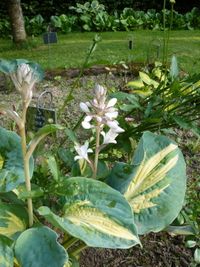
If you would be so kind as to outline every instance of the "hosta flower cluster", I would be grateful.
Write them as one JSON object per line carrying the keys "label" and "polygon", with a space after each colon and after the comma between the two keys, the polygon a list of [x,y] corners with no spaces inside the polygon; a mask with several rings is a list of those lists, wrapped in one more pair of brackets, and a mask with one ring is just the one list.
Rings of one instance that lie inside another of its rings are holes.
{"label": "hosta flower cluster", "polygon": [[11,73],[10,76],[16,88],[20,93],[22,96],[23,101],[26,103],[26,107],[28,107],[32,98],[33,93],[33,89],[35,84],[38,80],[38,78],[34,71],[28,64],[24,63],[23,63],[19,65],[16,72]]}
{"label": "hosta flower cluster", "polygon": [[[86,115],[82,123],[82,127],[85,129],[90,129],[94,128],[97,134],[96,138],[99,139],[98,135],[101,134],[103,139],[100,145],[97,141],[98,152],[106,145],[112,143],[116,143],[116,137],[121,133],[125,131],[119,126],[117,119],[118,115],[118,111],[114,104],[118,103],[116,98],[112,98],[109,100],[107,100],[107,90],[103,87],[97,84],[94,91],[95,95],[94,100],[87,102],[81,102],[80,105],[81,110],[86,113]],[[75,149],[78,154],[74,159],[80,159],[82,158],[88,161],[88,157],[87,153],[93,152],[88,148],[89,144],[87,141],[83,146],[76,144]]]}

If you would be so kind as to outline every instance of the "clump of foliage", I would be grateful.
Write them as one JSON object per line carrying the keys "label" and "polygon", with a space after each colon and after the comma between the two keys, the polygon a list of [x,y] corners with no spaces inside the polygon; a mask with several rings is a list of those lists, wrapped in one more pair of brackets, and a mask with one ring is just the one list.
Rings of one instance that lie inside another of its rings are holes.
{"label": "clump of foliage", "polygon": [[[105,88],[99,85],[95,87],[93,99],[80,103],[81,111],[85,114],[82,124],[84,130],[89,131],[87,140],[79,142],[72,130],[55,124],[49,124],[40,129],[28,143],[26,132],[26,113],[32,97],[35,83],[41,79],[42,75],[40,67],[36,64],[23,60],[6,61],[1,60],[0,69],[11,78],[22,99],[22,111],[20,115],[10,107],[4,105],[0,106],[1,115],[10,117],[16,123],[18,134],[0,127],[0,160],[0,242],[1,262],[13,266],[27,267],[33,264],[39,267],[47,266],[58,267],[77,266],[80,252],[86,247],[121,248],[127,248],[140,244],[139,236],[151,232],[157,232],[162,230],[176,218],[182,207],[186,188],[186,179],[185,162],[182,154],[176,143],[162,135],[157,135],[147,131],[142,136],[132,158],[126,162],[111,162],[102,156],[100,161],[100,154],[105,149],[109,149],[109,145],[117,143],[117,137],[123,134],[124,130],[119,124],[118,119],[117,98],[109,99]],[[43,184],[41,172],[34,179],[34,152],[39,143],[49,134],[57,130],[64,130],[75,145],[62,153],[67,158],[65,172],[60,169],[55,156],[51,155],[47,160],[48,171],[41,167],[47,183]],[[62,232],[59,239],[57,235]]]}
{"label": "clump of foliage", "polygon": [[[90,1],[92,2],[78,3],[74,6],[70,6],[67,11],[60,15],[52,15],[49,21],[39,13],[31,18],[30,16],[25,16],[25,22],[26,30],[29,35],[39,35],[47,30],[50,24],[53,29],[59,31],[57,32],[67,33],[75,31],[130,31],[137,29],[144,29],[163,30],[163,12],[165,12],[165,27],[169,28],[171,21],[171,11],[166,9],[159,12],[154,9],[150,9],[146,11],[139,11],[132,8],[125,8],[121,11],[115,11],[112,15],[107,11],[105,5],[101,4],[96,0]],[[190,11],[185,14],[181,14],[173,10],[173,18],[172,29],[176,29],[191,30],[200,28],[200,10],[195,7]],[[0,31],[5,37],[10,31],[10,22],[5,18],[0,19]]]}
{"label": "clump of foliage", "polygon": [[136,138],[140,137],[142,132],[148,130],[157,132],[158,131],[164,131],[176,126],[193,131],[198,137],[200,133],[198,122],[200,118],[200,77],[196,74],[192,76],[179,77],[179,71],[177,67],[177,62],[175,57],[173,57],[170,70],[163,66],[161,62],[156,62],[154,67],[141,72],[140,70],[138,79],[131,81],[126,85],[126,89],[129,92],[119,92],[113,93],[113,96],[117,98],[121,104],[119,107],[123,113],[123,126],[126,131],[121,135],[121,139],[120,145],[125,144],[123,140],[127,140],[127,144],[131,142],[129,138],[134,135]]}

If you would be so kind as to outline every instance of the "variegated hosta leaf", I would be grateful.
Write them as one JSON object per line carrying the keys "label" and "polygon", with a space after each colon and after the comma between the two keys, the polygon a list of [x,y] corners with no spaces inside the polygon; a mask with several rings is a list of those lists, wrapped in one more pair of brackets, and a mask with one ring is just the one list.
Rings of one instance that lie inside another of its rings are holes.
{"label": "variegated hosta leaf", "polygon": [[68,256],[66,251],[57,241],[58,236],[57,236],[56,232],[45,226],[40,227],[32,228],[25,231],[20,235],[16,241],[14,249],[16,258],[20,265],[20,266],[25,267],[35,266],[40,267],[63,267],[66,263],[68,259]]}
{"label": "variegated hosta leaf", "polygon": [[25,59],[16,59],[12,60],[1,60],[0,63],[0,72],[2,72],[8,75],[16,71],[19,65],[25,63],[29,65],[31,69],[33,69],[35,74],[37,77],[39,81],[43,79],[44,75],[44,73],[40,66],[36,63],[29,61]]}
{"label": "variegated hosta leaf", "polygon": [[0,202],[0,235],[3,235],[14,239],[22,232],[27,228],[28,224],[28,215],[26,209],[21,206],[22,205],[4,203]]}
{"label": "variegated hosta leaf", "polygon": [[80,177],[69,178],[58,191],[58,193],[65,196],[66,202],[63,211],[63,217],[56,216],[48,207],[40,207],[38,211],[42,215],[51,223],[55,226],[58,227],[76,237],[84,241],[88,246],[114,248],[127,248],[140,243],[134,223],[132,211],[128,203],[121,194],[104,183],[92,179]]}
{"label": "variegated hosta leaf", "polygon": [[[23,158],[22,154],[20,137],[15,133],[11,131],[9,131],[1,127],[0,128],[0,157],[1,165],[2,165],[0,169],[0,192],[7,192],[11,191],[16,188],[19,184],[24,183],[25,179],[24,180]],[[33,169],[33,159],[31,156],[30,161],[30,174],[32,177]]]}
{"label": "variegated hosta leaf", "polygon": [[119,163],[115,165],[109,178],[108,179],[108,184],[123,193],[131,206],[135,216],[135,221],[138,227],[139,234],[143,234],[152,231],[157,232],[161,230],[171,223],[176,218],[182,207],[186,188],[186,175],[185,162],[182,154],[175,143],[166,137],[153,134],[149,132],[145,132],[140,141],[131,165],[123,163]]}
{"label": "variegated hosta leaf", "polygon": [[12,240],[11,240],[4,236],[0,235],[0,266],[3,267],[10,267],[14,265],[14,254],[12,248],[11,249],[12,244]]}

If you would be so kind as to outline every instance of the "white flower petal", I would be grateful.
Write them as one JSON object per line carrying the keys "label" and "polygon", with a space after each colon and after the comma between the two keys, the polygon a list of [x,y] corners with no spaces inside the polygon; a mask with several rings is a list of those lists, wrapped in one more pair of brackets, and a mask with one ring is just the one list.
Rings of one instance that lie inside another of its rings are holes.
{"label": "white flower petal", "polygon": [[111,121],[107,121],[107,124],[109,127],[114,129],[118,127],[118,123],[115,119],[114,121],[110,120]]}
{"label": "white flower petal", "polygon": [[81,101],[80,106],[81,110],[86,113],[89,113],[90,111],[86,103],[82,102]]}
{"label": "white flower petal", "polygon": [[115,120],[113,121],[107,121],[107,124],[113,132],[117,133],[121,133],[124,132],[124,128],[123,130],[120,126],[119,128],[119,123]]}
{"label": "white flower petal", "polygon": [[115,130],[116,133],[121,133],[125,131],[124,129],[118,126]]}
{"label": "white flower petal", "polygon": [[89,142],[87,141],[84,143],[85,144],[81,146],[80,144],[76,144],[75,147],[74,147],[78,155],[74,157],[76,158],[73,159],[77,160],[80,159],[84,159],[88,161],[89,161],[88,157],[88,153],[92,153],[93,152],[92,149],[89,148],[88,150]]}
{"label": "white flower petal", "polygon": [[91,129],[93,127],[89,122],[85,121],[82,122],[82,127],[85,129]]}
{"label": "white flower petal", "polygon": [[111,129],[106,133],[103,132],[102,134],[104,137],[103,144],[116,143],[117,143],[115,139],[118,135],[119,134],[115,132]]}
{"label": "white flower petal", "polygon": [[98,99],[102,97],[100,96],[104,96],[106,93],[106,89],[102,86],[98,84],[95,86],[95,94]]}
{"label": "white flower petal", "polygon": [[84,120],[84,121],[89,122],[92,120],[93,116],[89,115],[85,117]]}
{"label": "white flower petal", "polygon": [[116,119],[118,115],[118,112],[116,111],[112,112],[109,112],[105,113],[105,115],[109,120]]}
{"label": "white flower petal", "polygon": [[75,156],[74,159],[75,161],[81,159],[81,157],[79,156]]}
{"label": "white flower petal", "polygon": [[96,120],[99,122],[102,122],[102,118],[100,116],[96,116]]}
{"label": "white flower petal", "polygon": [[107,108],[112,107],[117,103],[117,98],[113,98],[111,99],[110,99],[107,105]]}

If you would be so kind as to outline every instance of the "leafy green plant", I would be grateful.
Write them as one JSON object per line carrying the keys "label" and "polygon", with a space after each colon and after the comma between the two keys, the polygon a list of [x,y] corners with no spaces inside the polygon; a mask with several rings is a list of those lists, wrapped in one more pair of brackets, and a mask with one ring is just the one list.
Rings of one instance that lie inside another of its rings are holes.
{"label": "leafy green plant", "polygon": [[39,14],[37,15],[31,19],[30,19],[27,17],[25,17],[25,23],[26,31],[27,31],[29,35],[36,35],[36,36],[43,33],[47,30],[47,27],[43,17]]}
{"label": "leafy green plant", "polygon": [[113,96],[117,98],[121,102],[120,109],[124,112],[123,117],[125,121],[123,119],[123,126],[126,130],[121,136],[120,146],[124,143],[122,140],[126,140],[130,145],[130,139],[133,135],[136,138],[140,137],[142,132],[147,130],[154,131],[162,131],[178,125],[180,128],[192,130],[196,135],[200,134],[198,123],[200,116],[200,110],[199,106],[200,100],[200,79],[198,75],[195,75],[191,77],[179,78],[179,73],[177,69],[176,61],[174,58],[171,68],[167,70],[161,65],[163,64],[157,62],[152,70],[139,72],[139,78],[128,83],[127,86],[129,93],[123,92],[114,93]]}
{"label": "leafy green plant", "polygon": [[[124,132],[117,121],[118,113],[116,106],[117,98],[108,99],[107,91],[104,87],[97,85],[94,92],[94,99],[80,103],[81,110],[84,114],[82,125],[83,129],[90,131],[92,137],[81,144],[71,129],[64,129],[73,143],[73,158],[70,153],[66,154],[69,170],[64,175],[59,168],[55,157],[51,156],[47,158],[48,171],[44,170],[43,174],[49,176],[49,182],[44,189],[32,182],[39,179],[32,178],[33,161],[32,157],[37,146],[47,135],[58,130],[64,130],[63,126],[53,124],[47,125],[40,129],[28,143],[26,133],[26,112],[32,98],[34,85],[42,78],[42,72],[38,65],[25,60],[6,61],[2,60],[0,64],[0,70],[9,75],[22,98],[22,110],[21,115],[6,106],[0,106],[1,114],[14,120],[18,128],[19,137],[17,134],[1,128],[0,162],[0,252],[5,251],[1,257],[1,262],[10,266],[28,267],[32,264],[42,267],[47,265],[55,267],[78,266],[79,253],[86,247],[127,248],[140,244],[139,235],[151,232],[157,232],[162,230],[176,218],[182,207],[186,188],[186,177],[185,162],[182,154],[176,143],[164,136],[146,132],[142,136],[132,159],[127,162],[117,162],[113,165],[103,157],[99,159],[100,153],[111,144],[117,144],[116,138]],[[47,206],[47,195],[54,204]],[[55,229],[61,234],[59,240]]]}

